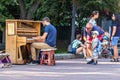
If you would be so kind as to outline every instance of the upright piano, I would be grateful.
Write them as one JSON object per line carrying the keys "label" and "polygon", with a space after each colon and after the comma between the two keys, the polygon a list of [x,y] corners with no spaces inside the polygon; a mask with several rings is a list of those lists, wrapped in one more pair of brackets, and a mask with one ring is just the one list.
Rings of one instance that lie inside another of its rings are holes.
{"label": "upright piano", "polygon": [[34,40],[32,38],[32,37],[39,36],[41,32],[40,29],[41,31],[41,23],[40,21],[24,20],[6,20],[6,54],[7,52],[10,56],[10,58],[13,64],[25,64],[27,60],[30,60],[30,56],[29,54],[31,53],[30,46],[32,42],[34,42]]}

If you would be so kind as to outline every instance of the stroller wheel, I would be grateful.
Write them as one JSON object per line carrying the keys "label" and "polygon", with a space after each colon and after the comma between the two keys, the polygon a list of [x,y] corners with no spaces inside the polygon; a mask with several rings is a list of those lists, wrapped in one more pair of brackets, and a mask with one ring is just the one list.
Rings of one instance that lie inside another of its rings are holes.
{"label": "stroller wheel", "polygon": [[102,58],[102,54],[99,54],[98,58]]}
{"label": "stroller wheel", "polygon": [[107,58],[107,55],[105,55],[105,58]]}

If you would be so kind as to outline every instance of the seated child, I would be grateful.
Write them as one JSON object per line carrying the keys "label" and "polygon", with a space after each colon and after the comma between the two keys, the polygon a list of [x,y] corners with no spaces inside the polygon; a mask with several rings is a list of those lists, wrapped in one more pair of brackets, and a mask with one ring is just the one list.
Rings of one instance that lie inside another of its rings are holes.
{"label": "seated child", "polygon": [[101,44],[103,47],[107,47],[105,46],[109,45],[109,37],[105,35],[104,37],[103,35],[103,40]]}
{"label": "seated child", "polygon": [[93,39],[92,43],[92,47],[93,55],[92,53],[93,59],[93,60],[92,64],[95,65],[97,64],[98,54],[99,56],[99,51],[101,47],[99,46],[101,45],[99,39],[96,37],[99,35],[98,31],[92,31],[92,35]]}
{"label": "seated child", "polygon": [[81,54],[79,53],[83,51],[85,57],[86,57],[85,50],[83,50],[87,47],[81,42],[82,37],[79,33],[78,35],[77,33],[76,38],[72,43],[72,53],[76,55],[77,54]]}
{"label": "seated child", "polygon": [[100,56],[103,50],[108,48],[109,42],[108,43],[109,39],[106,35],[104,35],[101,43],[99,44],[101,44],[101,48],[99,54]]}
{"label": "seated child", "polygon": [[[109,37],[105,35],[104,37],[103,35],[103,40],[101,44],[102,48],[102,52],[100,53],[107,54],[110,56],[111,58],[112,56],[110,49],[111,51],[110,46],[109,40],[110,41]],[[110,54],[108,54],[108,53],[109,53]]]}

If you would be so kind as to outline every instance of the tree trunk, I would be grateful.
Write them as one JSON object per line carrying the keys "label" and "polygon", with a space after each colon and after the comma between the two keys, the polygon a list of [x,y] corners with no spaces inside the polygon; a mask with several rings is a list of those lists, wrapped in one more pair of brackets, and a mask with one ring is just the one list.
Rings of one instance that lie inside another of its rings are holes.
{"label": "tree trunk", "polygon": [[5,44],[5,34],[6,36],[5,32],[5,28],[2,32],[2,43]]}
{"label": "tree trunk", "polygon": [[75,17],[76,11],[75,0],[73,0],[72,11],[72,23],[71,36],[71,43],[75,38]]}
{"label": "tree trunk", "polygon": [[33,15],[37,9],[40,4],[40,0],[35,0],[35,1],[29,10],[27,14],[26,19],[29,19],[27,20],[32,19]]}
{"label": "tree trunk", "polygon": [[18,0],[18,1],[20,8],[20,19],[25,19],[26,17],[26,8],[24,0]]}

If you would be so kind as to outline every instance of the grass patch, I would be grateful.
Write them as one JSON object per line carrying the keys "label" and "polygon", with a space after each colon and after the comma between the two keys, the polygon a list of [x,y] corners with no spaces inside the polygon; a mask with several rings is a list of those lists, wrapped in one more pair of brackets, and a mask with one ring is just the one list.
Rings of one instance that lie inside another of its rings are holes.
{"label": "grass patch", "polygon": [[60,54],[67,53],[67,51],[65,50],[59,50],[61,49],[55,51],[56,54]]}

